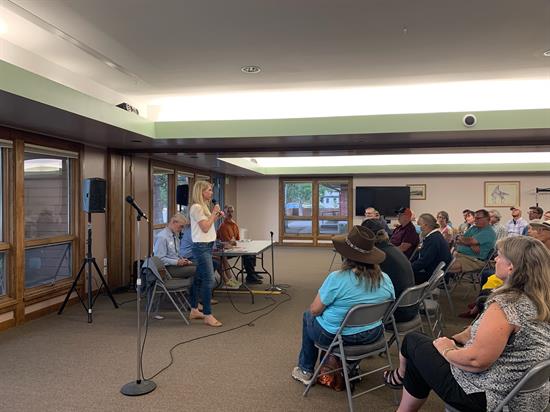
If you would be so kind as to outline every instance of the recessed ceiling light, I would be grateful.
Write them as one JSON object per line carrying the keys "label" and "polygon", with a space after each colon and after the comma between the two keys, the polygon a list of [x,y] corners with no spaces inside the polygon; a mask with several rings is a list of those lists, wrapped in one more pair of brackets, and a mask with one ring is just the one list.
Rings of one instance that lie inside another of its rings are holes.
{"label": "recessed ceiling light", "polygon": [[262,70],[261,69],[259,66],[251,65],[247,65],[249,66],[245,66],[241,67],[241,71],[244,73],[249,74],[253,74],[258,73]]}
{"label": "recessed ceiling light", "polygon": [[2,20],[0,20],[0,34],[4,34],[7,33],[8,29],[7,24]]}
{"label": "recessed ceiling light", "polygon": [[544,52],[543,53],[544,56],[546,57],[550,57],[550,49]]}

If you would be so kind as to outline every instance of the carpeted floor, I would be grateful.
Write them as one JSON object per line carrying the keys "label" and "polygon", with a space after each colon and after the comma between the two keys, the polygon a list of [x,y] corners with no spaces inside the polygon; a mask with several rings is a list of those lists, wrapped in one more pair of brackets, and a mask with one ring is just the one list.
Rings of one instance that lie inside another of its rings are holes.
{"label": "carpeted floor", "polygon": [[[301,339],[301,319],[303,310],[308,306],[325,276],[332,257],[330,250],[278,248],[276,255],[277,282],[288,284],[287,294],[274,297],[258,296],[254,306],[247,295],[216,294],[220,303],[214,307],[214,313],[225,325],[216,329],[195,321],[188,327],[173,312],[167,311],[165,320],[152,320],[149,326],[143,360],[144,375],[149,378],[170,363],[169,351],[175,344],[173,364],[152,379],[158,386],[154,393],[134,398],[120,395],[121,386],[137,378],[136,344],[136,304],[132,301],[115,310],[107,297],[99,297],[94,310],[93,324],[87,324],[85,311],[78,305],[69,306],[62,315],[53,314],[0,333],[0,410],[5,411],[238,411],[288,411],[347,410],[345,393],[318,386],[314,387],[307,398],[302,397],[303,385],[290,378],[290,370],[295,366]],[[386,387],[354,400],[356,410],[393,411],[395,407],[392,391]],[[443,299],[448,335],[462,329],[466,323],[451,316]],[[443,411],[443,403],[432,394],[425,407],[425,411]],[[379,384],[382,375],[373,375],[360,385]],[[119,303],[133,299],[134,294],[115,295]],[[239,314],[231,302],[243,313],[272,305],[269,309],[250,314]],[[463,309],[462,290],[455,293],[458,308]],[[369,359],[363,367],[376,366],[380,359]]]}

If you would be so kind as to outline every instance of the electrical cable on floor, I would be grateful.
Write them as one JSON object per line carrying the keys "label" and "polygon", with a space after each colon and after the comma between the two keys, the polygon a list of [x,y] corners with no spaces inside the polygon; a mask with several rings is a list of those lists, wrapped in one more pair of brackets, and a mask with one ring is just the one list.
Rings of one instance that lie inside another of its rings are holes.
{"label": "electrical cable on floor", "polygon": [[293,299],[287,292],[282,292],[279,294],[286,296],[286,299],[277,302],[271,297],[269,297],[275,301],[260,309],[258,309],[248,312],[240,312],[232,302],[233,307],[240,313],[245,314],[253,313],[270,308],[268,311],[257,316],[248,322],[225,330],[204,335],[184,341],[179,342],[172,346],[169,351],[170,359],[169,363],[150,377],[146,378],[143,369],[143,356],[148,330],[148,324],[149,316],[146,317],[145,322],[145,332],[140,355],[140,372],[144,380],[152,380],[173,365],[174,361],[174,356],[173,351],[178,347],[193,342],[215,336],[234,331],[246,327],[246,326],[251,327],[255,326],[254,322],[270,314],[281,305]]}

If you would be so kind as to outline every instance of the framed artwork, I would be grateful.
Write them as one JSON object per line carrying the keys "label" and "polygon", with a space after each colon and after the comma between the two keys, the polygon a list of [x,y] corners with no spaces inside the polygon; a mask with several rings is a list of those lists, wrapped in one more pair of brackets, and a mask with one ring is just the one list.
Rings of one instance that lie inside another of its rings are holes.
{"label": "framed artwork", "polygon": [[484,207],[506,207],[519,206],[520,202],[520,181],[486,181],[484,184]]}
{"label": "framed artwork", "polygon": [[409,184],[406,186],[410,187],[410,199],[413,200],[425,200],[426,198],[426,184]]}

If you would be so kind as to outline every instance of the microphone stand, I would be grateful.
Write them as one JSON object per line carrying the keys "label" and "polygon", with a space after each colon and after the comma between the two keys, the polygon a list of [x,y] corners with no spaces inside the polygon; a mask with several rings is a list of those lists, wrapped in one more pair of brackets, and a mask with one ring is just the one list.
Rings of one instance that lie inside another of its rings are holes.
{"label": "microphone stand", "polygon": [[155,382],[151,380],[142,380],[141,363],[141,322],[140,318],[141,306],[141,287],[142,283],[140,261],[141,251],[140,222],[143,214],[137,213],[136,220],[136,227],[138,251],[137,255],[138,261],[138,268],[136,277],[137,307],[137,379],[126,384],[121,388],[120,392],[127,396],[139,396],[147,394],[155,390],[157,386]]}
{"label": "microphone stand", "polygon": [[274,260],[274,256],[273,231],[270,231],[271,248],[272,272],[271,281],[271,285],[265,290],[268,291],[277,291],[279,292],[283,290],[281,287],[275,284],[275,273]]}

